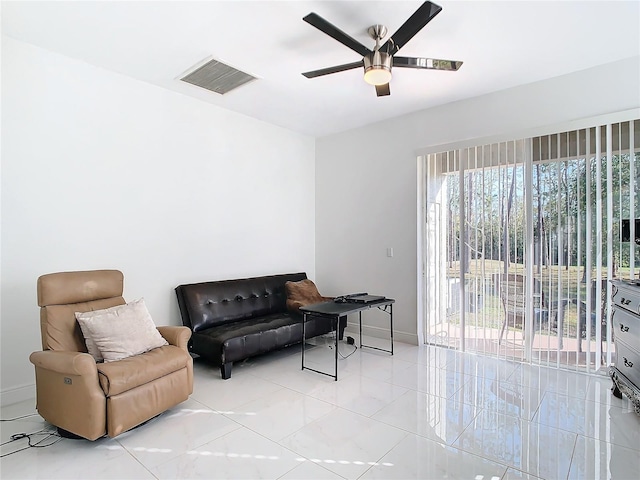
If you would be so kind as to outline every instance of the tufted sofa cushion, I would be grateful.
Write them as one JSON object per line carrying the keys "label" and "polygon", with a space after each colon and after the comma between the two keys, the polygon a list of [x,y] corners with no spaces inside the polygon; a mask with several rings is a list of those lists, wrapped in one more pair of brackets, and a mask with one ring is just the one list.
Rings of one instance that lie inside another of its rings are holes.
{"label": "tufted sofa cushion", "polygon": [[[206,358],[220,364],[234,362],[282,347],[300,342],[302,335],[302,324],[298,321],[294,321],[288,314],[280,313],[254,319],[244,320],[204,330],[195,335],[193,339],[193,350],[200,353]],[[309,325],[308,331],[314,328],[315,334],[315,326]],[[212,359],[210,353],[215,355]],[[309,337],[313,336],[310,331]]]}
{"label": "tufted sofa cushion", "polygon": [[287,299],[285,285],[287,281],[298,281],[306,278],[306,273],[298,273],[209,282],[177,286],[176,291],[184,325],[190,328],[194,333],[214,327],[230,323],[287,311],[286,304]]}

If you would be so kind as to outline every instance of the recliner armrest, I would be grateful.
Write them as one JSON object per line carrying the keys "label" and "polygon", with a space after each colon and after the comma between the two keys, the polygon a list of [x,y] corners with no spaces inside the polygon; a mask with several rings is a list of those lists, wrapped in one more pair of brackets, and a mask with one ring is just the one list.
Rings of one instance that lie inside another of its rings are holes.
{"label": "recliner armrest", "polygon": [[74,375],[97,375],[97,370],[96,363],[93,357],[87,353],[67,351],[54,351],[48,350],[33,352],[28,359],[37,367],[63,374]]}
{"label": "recliner armrest", "polygon": [[162,336],[172,345],[176,346],[185,350],[185,351],[189,351],[187,346],[192,334],[191,330],[187,327],[181,326],[158,326],[157,329]]}

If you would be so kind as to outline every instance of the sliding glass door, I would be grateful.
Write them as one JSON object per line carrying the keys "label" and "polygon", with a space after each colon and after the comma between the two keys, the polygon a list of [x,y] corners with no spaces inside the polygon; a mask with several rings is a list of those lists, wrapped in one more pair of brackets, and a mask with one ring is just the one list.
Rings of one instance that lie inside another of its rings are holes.
{"label": "sliding glass door", "polygon": [[581,130],[430,154],[424,158],[423,264],[423,342],[457,349],[580,369],[597,370],[610,363],[614,353],[611,326],[607,323],[610,292],[608,278],[637,278],[635,218],[640,216],[638,187],[640,121],[593,127]]}

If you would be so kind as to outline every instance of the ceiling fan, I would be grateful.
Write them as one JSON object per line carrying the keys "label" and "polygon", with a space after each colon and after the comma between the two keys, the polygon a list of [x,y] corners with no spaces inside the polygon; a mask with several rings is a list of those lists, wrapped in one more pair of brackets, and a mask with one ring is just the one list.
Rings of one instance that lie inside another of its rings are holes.
{"label": "ceiling fan", "polygon": [[390,95],[389,82],[392,76],[391,71],[393,66],[405,68],[457,71],[463,62],[459,61],[424,58],[396,56],[396,53],[443,9],[438,5],[426,0],[409,18],[383,45],[379,44],[387,36],[387,28],[383,25],[374,25],[368,28],[368,34],[376,42],[373,51],[362,44],[315,13],[308,14],[303,20],[364,57],[359,61],[335,66],[303,73],[305,77],[312,78],[354,69],[360,67],[364,67],[364,80],[368,83],[375,86],[377,96],[383,96]]}

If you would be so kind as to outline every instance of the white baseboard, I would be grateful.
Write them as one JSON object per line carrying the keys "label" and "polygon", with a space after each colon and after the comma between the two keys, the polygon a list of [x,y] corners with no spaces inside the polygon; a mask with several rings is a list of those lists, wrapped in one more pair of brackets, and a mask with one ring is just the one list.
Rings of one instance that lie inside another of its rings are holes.
{"label": "white baseboard", "polygon": [[[367,335],[372,337],[388,339],[389,337],[389,328],[370,326],[363,325],[362,329],[363,335]],[[414,345],[418,345],[418,335],[406,332],[399,332],[394,329],[393,335],[394,337],[394,342],[397,341]],[[345,332],[354,337],[354,338],[359,335],[359,323],[348,323]]]}
{"label": "white baseboard", "polygon": [[35,399],[36,393],[35,384],[29,384],[22,386],[4,390],[0,392],[0,405],[5,406],[31,399]]}

